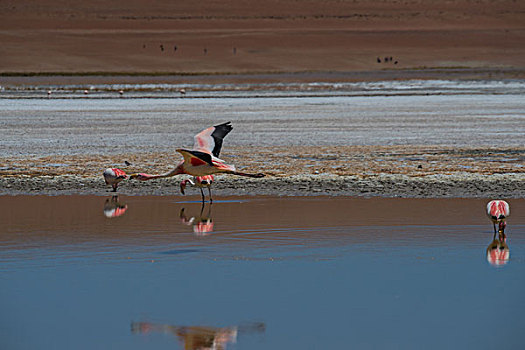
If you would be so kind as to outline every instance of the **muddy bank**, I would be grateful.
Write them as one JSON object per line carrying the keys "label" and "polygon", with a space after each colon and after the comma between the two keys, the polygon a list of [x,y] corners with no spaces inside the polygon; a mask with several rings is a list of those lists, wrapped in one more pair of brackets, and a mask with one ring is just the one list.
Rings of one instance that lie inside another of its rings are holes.
{"label": "muddy bank", "polygon": [[[261,179],[248,179],[229,176],[218,176],[212,190],[216,197],[234,195],[267,195],[300,196],[323,195],[336,196],[426,198],[525,198],[525,174],[505,174],[485,175],[464,173],[452,175],[434,175],[415,177],[400,175],[383,174],[369,177],[355,176],[320,175],[296,175],[288,177],[268,177]],[[62,176],[18,177],[0,177],[0,195],[20,195],[24,194],[41,195],[58,195],[81,194],[109,195],[109,189],[102,178],[60,175]],[[146,182],[128,181],[122,182],[117,193],[129,195],[179,195],[179,178]],[[199,195],[198,189],[189,189],[188,198]]]}

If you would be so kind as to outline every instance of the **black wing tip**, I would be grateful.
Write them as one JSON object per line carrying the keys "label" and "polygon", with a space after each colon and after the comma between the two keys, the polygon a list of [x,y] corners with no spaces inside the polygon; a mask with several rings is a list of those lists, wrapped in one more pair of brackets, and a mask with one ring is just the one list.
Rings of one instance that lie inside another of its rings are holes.
{"label": "black wing tip", "polygon": [[223,130],[225,133],[226,134],[230,132],[233,128],[232,124],[231,126],[231,121],[229,121],[227,122],[213,126],[217,129],[215,130]]}

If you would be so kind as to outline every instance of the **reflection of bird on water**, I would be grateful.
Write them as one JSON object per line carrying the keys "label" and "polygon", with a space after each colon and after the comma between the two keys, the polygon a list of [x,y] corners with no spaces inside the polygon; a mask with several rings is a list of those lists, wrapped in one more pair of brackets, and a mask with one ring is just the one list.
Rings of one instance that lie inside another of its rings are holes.
{"label": "reflection of bird on water", "polygon": [[112,186],[114,192],[118,191],[117,190],[118,184],[123,180],[128,178],[127,174],[122,170],[118,168],[108,168],[103,172],[104,180],[105,178],[105,183]]}
{"label": "reflection of bird on water", "polygon": [[505,265],[508,261],[510,257],[510,250],[506,242],[506,237],[503,235],[492,241],[487,248],[486,252],[487,256],[487,260],[491,265],[496,266],[500,266]]}
{"label": "reflection of bird on water", "polygon": [[228,343],[236,343],[238,333],[261,332],[265,332],[265,325],[261,323],[248,324],[243,326],[225,327],[220,328],[216,327],[192,326],[182,326],[158,324],[143,322],[131,322],[131,331],[135,334],[147,334],[153,332],[158,332],[175,335],[182,343],[185,350],[200,350],[209,349],[222,350],[226,349]]}
{"label": "reflection of bird on water", "polygon": [[[502,200],[493,200],[488,203],[486,208],[487,210],[487,216],[492,220],[494,229],[494,235],[498,231],[500,235],[504,235],[504,231],[506,226],[506,221],[505,223],[506,218],[510,215],[510,206],[506,201]],[[496,232],[496,224],[498,224],[498,229]]]}
{"label": "reflection of bird on water", "polygon": [[214,224],[211,217],[211,202],[208,206],[208,209],[206,215],[203,215],[205,205],[203,201],[201,208],[200,214],[198,216],[194,216],[190,217],[185,214],[185,208],[181,208],[180,215],[181,223],[188,225],[193,225],[193,230],[196,235],[200,236],[204,236],[209,234],[213,232]]}
{"label": "reflection of bird on water", "polygon": [[208,188],[210,202],[213,202],[211,191],[211,186],[214,180],[214,179],[213,175],[209,175],[207,176],[203,176],[193,177],[193,181],[190,179],[186,179],[182,181],[180,185],[181,192],[184,196],[185,192],[185,187],[189,184],[194,187],[196,187],[200,188],[203,203],[205,200],[205,196],[203,190],[204,186]]}
{"label": "reflection of bird on water", "polygon": [[173,170],[164,174],[152,175],[142,173],[130,175],[130,178],[145,181],[157,178],[162,178],[169,177],[181,174],[188,174],[194,176],[205,176],[220,173],[259,178],[264,176],[264,174],[252,174],[237,172],[234,166],[226,164],[224,161],[218,158],[222,147],[223,139],[232,129],[231,123],[229,122],[208,128],[202,131],[194,137],[194,150],[182,149],[176,149],[185,158]]}
{"label": "reflection of bird on water", "polygon": [[118,217],[124,214],[128,208],[128,206],[124,204],[124,205],[119,202],[117,197],[119,196],[115,195],[110,198],[106,199],[103,211],[104,211],[104,215],[108,218],[113,218]]}

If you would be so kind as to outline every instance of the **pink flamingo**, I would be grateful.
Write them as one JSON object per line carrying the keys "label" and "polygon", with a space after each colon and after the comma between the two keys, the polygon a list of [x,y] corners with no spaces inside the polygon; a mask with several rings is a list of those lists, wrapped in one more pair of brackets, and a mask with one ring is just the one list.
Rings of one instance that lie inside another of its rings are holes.
{"label": "pink flamingo", "polygon": [[494,229],[494,234],[496,234],[496,224],[498,224],[498,231],[504,238],[504,232],[506,225],[506,221],[505,223],[506,218],[510,215],[510,206],[506,201],[502,200],[493,200],[488,203],[486,208],[487,210],[487,216],[492,220]]}
{"label": "pink flamingo", "polygon": [[209,175],[205,176],[198,176],[193,178],[193,182],[191,179],[187,179],[183,180],[180,184],[181,193],[184,195],[186,186],[189,184],[194,187],[199,187],[201,192],[202,199],[203,203],[205,200],[205,196],[203,190],[204,187],[207,187],[209,193],[210,203],[213,202],[211,191],[211,186],[214,180],[214,179],[213,175]]}
{"label": "pink flamingo", "polygon": [[231,122],[227,122],[222,124],[207,128],[199,133],[194,137],[194,149],[190,150],[180,148],[176,150],[185,158],[172,170],[166,173],[157,175],[153,175],[142,173],[130,175],[130,178],[145,181],[158,178],[170,177],[181,174],[188,174],[197,177],[202,177],[219,173],[223,173],[256,178],[265,177],[263,173],[253,174],[245,173],[236,171],[234,166],[226,164],[224,161],[218,158],[222,147],[223,139],[232,129]]}
{"label": "pink flamingo", "polygon": [[128,178],[127,174],[122,170],[117,168],[107,168],[103,173],[103,174],[106,184],[111,185],[114,193],[115,191],[116,193],[119,182]]}

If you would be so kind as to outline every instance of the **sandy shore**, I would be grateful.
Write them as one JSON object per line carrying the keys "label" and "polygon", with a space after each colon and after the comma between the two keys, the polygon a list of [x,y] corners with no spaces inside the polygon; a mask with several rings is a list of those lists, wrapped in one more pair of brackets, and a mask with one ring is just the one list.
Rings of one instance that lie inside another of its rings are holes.
{"label": "sandy shore", "polygon": [[[293,1],[201,1],[199,5],[183,2],[114,1],[85,4],[50,1],[4,1],[0,6],[0,91],[38,86],[43,95],[47,85],[73,85],[85,88],[92,84],[190,84],[396,81],[413,79],[510,81],[525,78],[525,2],[512,0],[390,1],[355,0]],[[525,176],[521,104],[511,102],[509,110],[503,98],[486,105],[490,113],[477,102],[464,106],[462,113],[455,111],[455,101],[431,101],[422,115],[418,109],[406,115],[404,103],[394,107],[386,98],[382,108],[354,110],[353,104],[325,113],[326,106],[281,106],[281,111],[239,109],[236,124],[249,135],[264,123],[244,116],[247,110],[259,118],[262,111],[267,115],[266,134],[254,134],[262,144],[255,149],[250,139],[241,135],[229,137],[226,155],[240,169],[265,172],[268,176],[259,180],[220,177],[214,187],[217,195],[239,194],[332,195],[407,197],[523,197]],[[106,193],[101,173],[108,166],[121,167],[125,159],[137,166],[125,171],[165,172],[174,161],[173,148],[187,143],[185,137],[199,131],[180,124],[205,125],[216,121],[211,115],[230,119],[230,106],[171,105],[144,118],[141,105],[115,105],[96,110],[81,110],[79,123],[62,123],[80,111],[63,99],[27,115],[15,109],[0,113],[4,127],[0,163],[0,194],[35,194]],[[175,194],[178,180],[121,184],[123,194]],[[290,134],[282,133],[281,121],[271,122],[276,114],[286,119]],[[178,109],[178,125],[162,116]],[[307,111],[311,126],[305,134],[302,115]],[[393,107],[397,108],[397,121],[391,124]],[[155,146],[147,153],[140,150],[143,145]],[[444,113],[436,120],[434,110]],[[166,138],[174,144],[161,145]]]}
{"label": "sandy shore", "polygon": [[[420,177],[410,177],[402,175],[382,175],[365,177],[359,176],[301,175],[282,178],[271,177],[255,180],[218,176],[213,188],[214,198],[232,195],[268,195],[301,196],[323,195],[336,196],[423,198],[523,198],[525,194],[525,175],[521,174],[483,175],[466,173],[453,175],[432,175]],[[111,194],[102,177],[93,178],[66,175],[62,176],[16,177],[0,177],[0,195],[51,195],[92,194],[105,196]],[[129,181],[121,184],[118,194],[135,195],[180,195],[177,180],[160,180],[154,182],[142,183]],[[200,197],[198,190],[188,190],[188,197],[192,195]]]}
{"label": "sandy shore", "polygon": [[[227,157],[236,159],[238,169],[255,172],[263,172],[268,175],[260,180],[224,175],[218,175],[212,191],[218,196],[233,195],[275,195],[298,196],[322,195],[341,196],[367,196],[433,198],[450,197],[466,198],[481,197],[524,198],[525,192],[524,149],[464,149],[435,147],[411,147],[410,151],[401,146],[365,146],[359,147],[302,147],[300,152],[295,148],[268,148],[261,150],[248,159],[242,157],[247,148],[230,149]],[[66,194],[92,194],[107,195],[108,188],[105,184],[101,172],[108,163],[117,166],[125,158],[142,167],[120,165],[128,173],[143,171],[150,173],[163,173],[170,169],[169,163],[174,155],[170,153],[121,154],[108,156],[64,156],[14,160],[0,171],[0,195],[33,194],[57,195]],[[122,182],[118,193],[133,195],[170,195],[179,194],[179,182],[186,177],[180,176],[172,179],[164,179],[147,182],[128,181]],[[196,189],[187,191],[195,196],[200,192]]]}
{"label": "sandy shore", "polygon": [[[333,0],[313,1],[251,1],[229,0],[219,3],[209,0],[202,1],[197,5],[183,2],[161,1],[153,3],[133,1],[94,2],[87,4],[46,1],[45,7],[37,0],[3,1],[0,10],[0,74],[77,74],[81,73],[126,74],[165,74],[170,80],[185,79],[187,74],[230,75],[253,73],[328,72],[366,72],[370,76],[395,76],[414,75],[413,71],[427,68],[440,69],[441,77],[457,74],[456,69],[466,69],[467,75],[480,77],[501,76],[515,78],[524,77],[525,36],[524,2],[509,0],[456,0],[444,2],[421,0],[403,2],[392,0],[378,1],[366,0],[344,1]],[[337,79],[352,79],[342,74]],[[37,80],[46,80],[41,75]]]}
{"label": "sandy shore", "polygon": [[[405,197],[493,197],[523,198],[525,187],[525,150],[523,146],[523,100],[514,93],[506,94],[440,95],[428,96],[424,95],[362,97],[252,98],[124,99],[116,98],[86,99],[54,99],[40,98],[0,100],[0,121],[3,125],[2,152],[0,156],[0,194],[108,194],[101,174],[106,167],[119,167],[128,173],[143,172],[155,174],[170,171],[181,158],[174,150],[179,147],[191,147],[194,135],[203,128],[231,118],[235,128],[225,141],[220,157],[241,171],[267,174],[263,180],[219,176],[213,189],[218,196],[239,194],[258,195],[331,195]],[[180,177],[163,181],[122,183],[120,192],[132,194],[177,194]]]}

